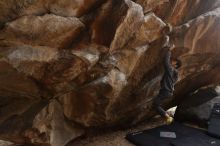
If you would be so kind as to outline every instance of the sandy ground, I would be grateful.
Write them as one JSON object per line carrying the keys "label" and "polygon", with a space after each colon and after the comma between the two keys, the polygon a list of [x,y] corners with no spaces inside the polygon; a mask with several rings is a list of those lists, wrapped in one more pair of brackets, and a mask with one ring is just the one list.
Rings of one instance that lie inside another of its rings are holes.
{"label": "sandy ground", "polygon": [[[149,129],[165,124],[161,117],[156,117],[148,121],[143,122],[132,127],[127,129],[119,130],[111,129],[103,131],[101,130],[94,130],[97,132],[95,132],[92,130],[85,136],[78,139],[67,145],[68,146],[134,146],[132,143],[128,142],[125,138],[126,134],[136,132],[145,130]],[[0,139],[0,146],[19,146],[12,143],[5,141],[1,141]]]}
{"label": "sandy ground", "polygon": [[[93,133],[93,132],[87,135],[86,137],[82,138],[81,138],[70,144],[67,146],[135,146],[129,142],[125,139],[126,134],[130,133],[135,132],[141,131],[153,128],[164,124],[164,121],[159,117],[156,118],[156,117],[148,121],[146,121],[139,124],[131,128],[124,130],[109,130],[102,132],[97,133]],[[168,112],[173,115],[174,115],[176,108],[177,107],[174,107],[170,109],[169,108]]]}
{"label": "sandy ground", "polygon": [[[134,146],[134,145],[128,142],[125,138],[126,134],[128,133],[140,131],[156,127],[164,124],[162,119],[160,118],[155,118],[151,120],[146,122],[146,121],[139,124],[135,126],[128,129],[120,130],[111,129],[103,131],[97,130],[98,132],[94,133],[96,132],[90,131],[87,135],[83,137],[78,139],[70,144],[67,145],[70,146]],[[0,146],[17,146],[12,143],[0,140]]]}
{"label": "sandy ground", "polygon": [[[94,130],[89,131],[89,132],[86,136],[79,138],[73,142],[67,145],[68,146],[135,146],[129,142],[125,139],[126,134],[136,132],[145,130],[149,129],[165,124],[161,117],[159,116],[156,117],[148,121],[143,122],[132,127],[127,129],[119,130],[111,129],[103,131],[104,130],[95,130],[96,132],[92,131]],[[0,146],[19,146],[17,145],[6,141],[0,140]],[[171,114],[174,115],[176,108],[176,107],[172,108],[167,111]],[[27,146],[29,145],[25,145],[23,146]]]}
{"label": "sandy ground", "polygon": [[0,146],[15,146],[13,143],[1,140],[0,141]]}
{"label": "sandy ground", "polygon": [[[128,142],[125,138],[125,137],[127,133],[140,131],[152,128],[163,124],[163,120],[162,122],[161,118],[155,118],[150,121],[146,122],[143,122],[138,125],[126,130],[121,130],[111,131],[111,130],[94,134],[95,133],[90,134],[86,137],[79,139],[72,143],[67,146],[134,146],[134,145]],[[91,136],[92,135],[94,136]]]}

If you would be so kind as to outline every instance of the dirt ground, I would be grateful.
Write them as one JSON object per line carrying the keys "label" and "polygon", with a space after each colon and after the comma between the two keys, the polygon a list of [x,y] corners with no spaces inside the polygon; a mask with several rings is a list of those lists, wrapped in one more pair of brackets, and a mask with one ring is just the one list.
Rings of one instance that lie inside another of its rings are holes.
{"label": "dirt ground", "polygon": [[[94,133],[96,132],[90,131],[87,135],[83,137],[78,139],[70,144],[67,145],[70,146],[135,146],[129,142],[125,139],[126,134],[128,133],[140,131],[156,127],[164,124],[163,120],[161,118],[157,117],[158,118],[154,118],[149,121],[146,121],[139,124],[128,129],[122,130],[114,130],[116,129],[102,131],[98,130],[98,132]],[[0,140],[0,146],[18,146],[14,144],[9,142],[3,141]]]}
{"label": "dirt ground", "polygon": [[13,143],[1,140],[0,141],[0,146],[15,146]]}
{"label": "dirt ground", "polygon": [[[97,132],[95,132],[92,130],[86,135],[83,137],[79,138],[76,140],[68,144],[67,146],[134,146],[132,143],[128,142],[125,138],[126,134],[136,132],[145,130],[149,129],[165,124],[161,117],[159,116],[158,116],[150,120],[142,122],[132,127],[127,129],[119,130],[111,129],[103,131],[101,130],[94,130]],[[0,140],[0,146],[19,146],[9,142]],[[169,112],[174,113],[176,108],[172,108]]]}
{"label": "dirt ground", "polygon": [[93,134],[93,136],[92,137],[90,133],[87,137],[81,138],[70,144],[67,146],[134,146],[134,145],[128,142],[125,138],[125,137],[127,133],[140,131],[152,128],[163,124],[163,121],[160,119],[162,118],[155,118],[150,121],[146,122],[143,122],[138,125],[126,130],[107,131]]}

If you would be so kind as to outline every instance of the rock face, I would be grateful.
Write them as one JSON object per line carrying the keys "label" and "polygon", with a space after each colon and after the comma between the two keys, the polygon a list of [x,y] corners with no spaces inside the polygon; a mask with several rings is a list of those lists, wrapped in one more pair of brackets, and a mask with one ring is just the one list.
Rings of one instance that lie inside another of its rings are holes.
{"label": "rock face", "polygon": [[207,87],[209,88],[200,89],[193,94],[187,97],[179,104],[175,114],[175,119],[176,119],[180,121],[185,121],[190,122],[197,123],[201,126],[207,126],[208,123],[207,123],[210,117],[212,109],[215,103],[220,103],[220,99],[219,94],[216,90],[218,88],[212,87]]}
{"label": "rock face", "polygon": [[220,79],[220,56],[220,40],[219,26],[220,16],[220,0],[200,0],[196,1],[188,0],[100,0],[61,0],[0,0],[0,7],[0,114],[0,137],[19,144],[33,143],[57,146],[65,145],[69,142],[82,134],[86,127],[104,127],[127,126],[153,116],[156,112],[152,108],[152,100],[159,90],[159,84],[163,72],[162,65],[165,52],[162,48],[164,39],[162,31],[168,22],[175,27],[170,35],[171,41],[177,46],[173,51],[173,57],[181,60],[183,65],[180,70],[180,77],[177,84],[174,96],[165,103],[166,108],[177,105],[188,95],[205,86],[218,83]]}
{"label": "rock face", "polygon": [[[14,43],[18,43],[25,44],[33,46],[47,46],[49,47],[62,49],[68,47],[71,43],[74,38],[81,32],[84,26],[83,23],[81,23],[79,19],[72,17],[66,18],[54,15],[49,15],[47,14],[43,16],[24,16],[20,18],[19,18],[12,22],[5,25],[5,27],[2,32],[0,38],[5,41],[6,44]],[[43,34],[41,33],[44,32]]]}

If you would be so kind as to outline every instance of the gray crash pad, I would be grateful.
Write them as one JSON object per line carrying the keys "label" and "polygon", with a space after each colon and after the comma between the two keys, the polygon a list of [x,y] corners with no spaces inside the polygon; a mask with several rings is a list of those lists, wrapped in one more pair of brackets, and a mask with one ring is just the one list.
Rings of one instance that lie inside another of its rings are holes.
{"label": "gray crash pad", "polygon": [[[189,145],[186,146],[196,146],[197,145],[192,145],[196,142],[194,141],[199,141],[200,137],[202,139],[206,139],[208,142],[211,138],[211,140],[217,140],[218,139],[212,138],[206,134],[206,131],[201,130],[187,126],[184,125],[176,122],[174,122],[174,123],[170,125],[166,125],[155,128],[148,130],[138,132],[127,134],[126,139],[137,146],[170,146],[172,142],[175,144],[176,144],[177,140],[184,140],[184,139],[189,137],[195,140],[193,141],[189,141]],[[172,138],[169,138],[161,137],[160,133],[165,131],[168,132],[175,133],[176,137],[176,138],[170,137]],[[191,145],[190,144],[190,142],[192,142]],[[208,146],[206,144],[204,146]],[[213,146],[212,145],[208,145],[209,146]],[[201,145],[199,146],[203,146],[203,145]]]}

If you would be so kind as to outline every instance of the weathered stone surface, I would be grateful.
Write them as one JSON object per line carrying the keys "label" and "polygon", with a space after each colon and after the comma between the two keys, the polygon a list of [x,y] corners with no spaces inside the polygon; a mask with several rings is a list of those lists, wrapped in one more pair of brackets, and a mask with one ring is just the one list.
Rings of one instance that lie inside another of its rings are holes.
{"label": "weathered stone surface", "polygon": [[136,41],[137,41],[135,45],[137,45],[137,43],[150,43],[156,40],[162,36],[163,35],[162,32],[163,29],[166,25],[162,20],[153,13],[148,13],[150,14],[145,15],[143,24],[142,25],[139,30],[136,34]]}
{"label": "weathered stone surface", "polygon": [[185,23],[190,20],[197,17],[198,16],[205,13],[213,10],[214,9],[219,7],[220,5],[220,1],[218,0],[209,1],[203,0],[194,1],[188,0],[179,0],[174,3],[173,2],[174,7],[172,7],[172,11],[170,11],[169,15],[167,17],[168,21],[174,25],[179,25]]}
{"label": "weathered stone surface", "polygon": [[145,14],[152,11],[158,16],[167,22],[171,23],[173,25],[177,26],[187,22],[188,21],[195,18],[200,15],[213,10],[219,7],[220,5],[220,1],[218,0],[211,0],[213,1],[207,0],[199,0],[195,1],[189,0],[176,0],[178,1],[170,0],[136,0],[136,2],[140,4],[143,7]]}
{"label": "weathered stone surface", "polygon": [[[28,131],[32,131],[32,125],[34,118],[38,112],[40,112],[41,109],[48,104],[48,101],[46,100],[36,100],[31,102],[27,102],[27,99],[23,98],[22,97],[18,103],[20,106],[15,103],[17,103],[15,97],[14,99],[15,101],[14,106],[17,105],[14,108],[10,103],[6,103],[4,107],[3,105],[1,109],[5,110],[7,113],[8,111],[15,112],[8,117],[8,118],[1,122],[0,131],[1,135],[0,133],[1,138],[10,140],[11,141],[15,143],[22,144],[31,142],[27,135],[29,135],[27,133]],[[10,107],[11,105],[11,109],[6,109]],[[30,133],[31,135],[33,134],[31,133]],[[23,100],[23,104],[22,102]]]}
{"label": "weathered stone surface", "polygon": [[197,92],[187,97],[179,104],[175,114],[175,119],[181,121],[185,121],[190,122],[197,123],[202,126],[207,126],[208,123],[207,123],[210,117],[212,109],[215,103],[220,103],[220,99],[219,94],[214,87],[209,87],[207,88],[196,91]]}
{"label": "weathered stone surface", "polygon": [[82,1],[74,0],[65,0],[61,1],[57,0],[1,0],[0,5],[0,29],[7,22],[9,22],[19,17],[27,15],[38,15],[36,16],[43,15],[49,13],[65,17],[79,17],[88,13],[94,9],[96,7],[103,3],[106,0],[80,0]]}
{"label": "weathered stone surface", "polygon": [[4,141],[0,140],[0,145],[3,146],[13,146],[14,144],[10,142],[6,141]]}
{"label": "weathered stone surface", "polygon": [[33,128],[35,128],[39,131],[38,133],[38,137],[32,137],[29,135],[27,136],[30,136],[31,142],[38,143],[46,143],[50,144],[54,146],[60,146],[65,145],[72,140],[77,137],[83,134],[83,130],[79,128],[78,128],[70,121],[64,117],[63,113],[63,109],[59,102],[55,100],[54,100],[50,102],[48,106],[41,110],[36,116],[33,122]]}
{"label": "weathered stone surface", "polygon": [[[173,39],[174,37],[174,41],[177,40],[175,43],[177,47],[181,47],[185,48],[190,49],[189,53],[196,54],[201,53],[199,54],[208,53],[219,53],[218,45],[219,42],[214,39],[219,39],[219,33],[213,30],[219,29],[220,13],[220,8],[218,8],[214,10],[204,14],[192,20],[187,23],[180,26],[175,29]],[[211,37],[207,37],[209,36],[206,34],[211,34]]]}
{"label": "weathered stone surface", "polygon": [[133,9],[132,8],[134,7],[133,5],[137,6],[130,1],[129,3],[123,0],[118,1],[114,0],[108,0],[102,5],[100,9],[97,10],[97,13],[91,25],[91,38],[92,42],[99,44],[105,45],[105,46],[109,47],[115,35],[116,31],[118,27],[122,22],[125,16],[130,14],[128,14],[128,9],[130,3],[132,11],[131,13],[134,15],[135,12],[138,11],[141,13],[141,11],[137,9],[135,10]]}
{"label": "weathered stone surface", "polygon": [[114,38],[111,43],[110,48],[110,50],[111,52],[115,50],[123,48],[129,41],[132,38],[136,31],[138,31],[139,27],[141,27],[141,24],[143,24],[144,18],[143,10],[142,10],[141,6],[140,6],[133,2],[129,0],[125,0],[127,7],[128,5],[128,10],[126,15],[123,21],[118,27],[115,34]]}
{"label": "weathered stone surface", "polygon": [[[219,71],[220,55],[219,43],[220,33],[218,33],[220,12],[218,0],[200,0],[196,1],[184,0],[169,1],[165,0],[104,0],[94,1],[84,0],[80,1],[34,0],[1,0],[0,5],[0,69],[0,137],[20,144],[37,142],[43,145],[62,146],[80,135],[85,127],[105,127],[134,124],[144,119],[154,116],[155,112],[152,108],[152,101],[158,92],[163,71],[162,66],[165,51],[162,47],[164,40],[162,31],[166,22],[176,26],[170,36],[176,47],[173,51],[173,57],[178,57],[184,65],[180,68],[180,77],[173,97],[164,102],[165,108],[178,105],[184,100],[186,96],[193,93],[202,87],[219,83],[220,77]],[[75,123],[80,124],[80,129]]]}
{"label": "weathered stone surface", "polygon": [[7,24],[3,30],[1,31],[0,40],[7,42],[23,43],[25,44],[43,46],[47,46],[57,48],[65,48],[69,46],[77,35],[80,33],[84,26],[77,18],[66,18],[54,15],[45,15],[43,16],[24,16],[12,22]]}
{"label": "weathered stone surface", "polygon": [[170,1],[168,0],[136,0],[136,2],[143,6],[144,10],[144,13],[149,13],[147,12],[153,11],[158,7],[161,5],[165,4],[163,3],[167,3]]}
{"label": "weathered stone surface", "polygon": [[70,0],[65,0],[61,1],[57,0],[43,0],[41,3],[45,4],[47,8],[51,13],[62,16],[72,16],[79,17],[85,14],[90,12],[95,6],[96,8],[98,4],[99,6],[104,0]]}

